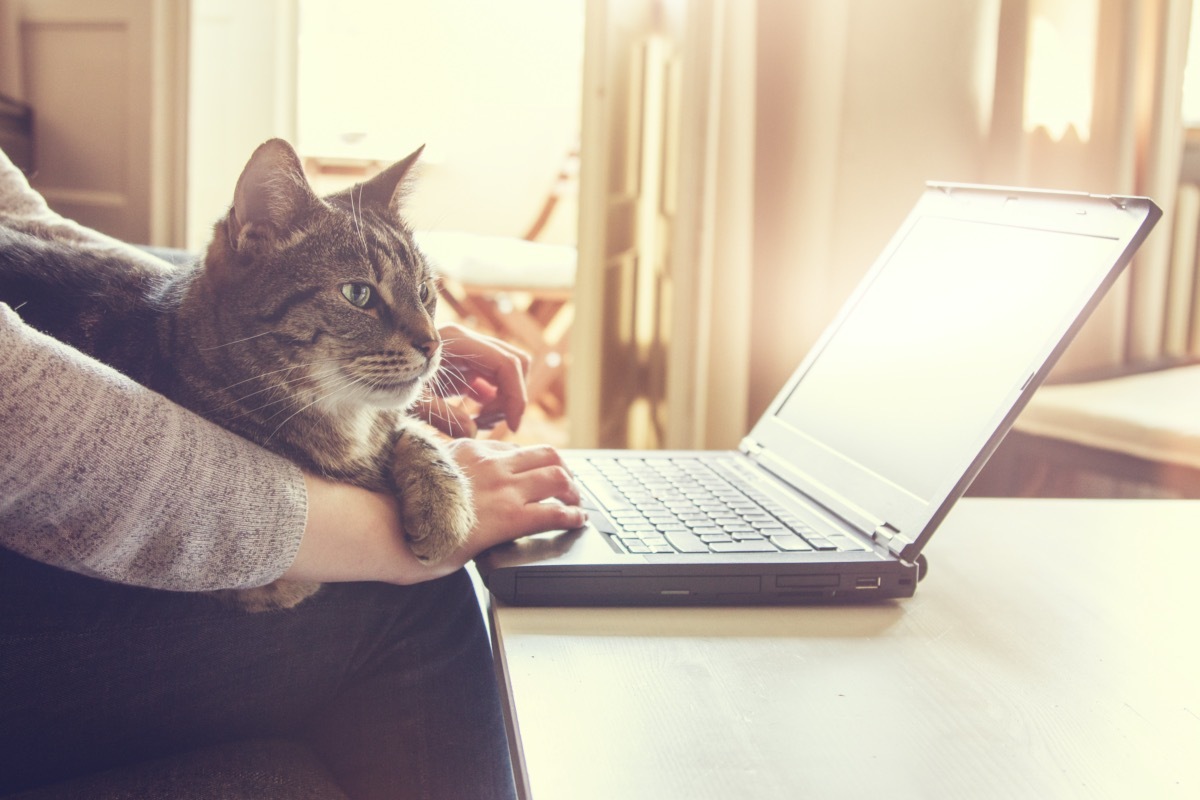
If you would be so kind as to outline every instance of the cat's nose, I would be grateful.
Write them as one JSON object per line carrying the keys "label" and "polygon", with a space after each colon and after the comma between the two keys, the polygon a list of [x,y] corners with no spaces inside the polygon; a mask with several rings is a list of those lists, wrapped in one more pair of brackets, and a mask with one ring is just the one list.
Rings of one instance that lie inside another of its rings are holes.
{"label": "cat's nose", "polygon": [[425,354],[426,358],[431,359],[437,354],[441,344],[440,339],[430,339],[423,342],[414,342],[414,345]]}

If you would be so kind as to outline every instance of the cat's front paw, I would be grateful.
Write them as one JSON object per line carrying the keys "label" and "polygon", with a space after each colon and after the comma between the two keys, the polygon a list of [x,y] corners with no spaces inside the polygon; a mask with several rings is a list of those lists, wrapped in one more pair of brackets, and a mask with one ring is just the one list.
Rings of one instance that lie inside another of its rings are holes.
{"label": "cat's front paw", "polygon": [[436,440],[421,432],[407,430],[402,434],[395,447],[392,467],[394,483],[401,506],[402,524],[411,550],[422,561],[431,563],[443,560],[465,543],[476,522],[470,483]]}

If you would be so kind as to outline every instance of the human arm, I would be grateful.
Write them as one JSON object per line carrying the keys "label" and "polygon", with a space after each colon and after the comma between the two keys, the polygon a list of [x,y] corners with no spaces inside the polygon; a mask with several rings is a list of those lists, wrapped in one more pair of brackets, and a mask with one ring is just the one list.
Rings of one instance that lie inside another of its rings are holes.
{"label": "human arm", "polygon": [[309,581],[378,580],[405,585],[444,576],[458,569],[488,547],[533,533],[574,528],[586,522],[577,487],[557,452],[549,447],[522,447],[509,443],[463,439],[448,444],[452,456],[471,481],[478,523],[465,544],[449,558],[429,565],[418,560],[406,546],[399,524],[396,500],[388,496],[306,475],[309,503],[308,523],[296,557],[284,578]]}
{"label": "human arm", "polygon": [[0,545],[44,563],[118,582],[176,590],[199,590],[249,587],[272,581],[289,566],[301,542],[307,511],[304,478],[296,466],[197,416],[79,352],[26,326],[12,310],[0,303]]}

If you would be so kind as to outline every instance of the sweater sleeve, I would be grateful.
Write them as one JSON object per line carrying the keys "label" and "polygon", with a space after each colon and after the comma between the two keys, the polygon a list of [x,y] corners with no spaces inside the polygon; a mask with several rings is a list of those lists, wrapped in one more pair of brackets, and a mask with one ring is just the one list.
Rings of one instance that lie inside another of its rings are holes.
{"label": "sweater sleeve", "polygon": [[0,545],[44,563],[119,582],[182,591],[251,587],[279,578],[296,557],[308,510],[303,475],[293,464],[189,412],[74,349],[27,327],[9,307],[0,303]]}

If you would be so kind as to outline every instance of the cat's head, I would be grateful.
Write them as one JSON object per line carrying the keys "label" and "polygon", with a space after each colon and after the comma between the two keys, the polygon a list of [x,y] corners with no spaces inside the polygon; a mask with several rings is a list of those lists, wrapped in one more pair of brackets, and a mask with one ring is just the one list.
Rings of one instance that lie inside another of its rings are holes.
{"label": "cat's head", "polygon": [[309,184],[296,153],[286,142],[276,139],[264,143],[254,152],[238,181],[230,213],[218,223],[206,257],[204,278],[220,308],[224,340],[238,339],[278,376],[278,384],[328,410],[408,406],[439,367],[442,347],[434,320],[437,297],[436,280],[399,213],[406,178],[420,154],[419,150],[368,181],[328,197],[318,198]]}

